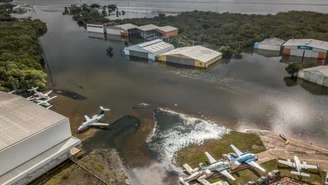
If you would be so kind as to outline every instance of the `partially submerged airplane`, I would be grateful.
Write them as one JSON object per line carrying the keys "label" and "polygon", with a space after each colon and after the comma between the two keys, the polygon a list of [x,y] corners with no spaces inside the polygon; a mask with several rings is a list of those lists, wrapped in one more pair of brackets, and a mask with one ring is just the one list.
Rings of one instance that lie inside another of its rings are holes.
{"label": "partially submerged airplane", "polygon": [[258,160],[255,154],[247,152],[241,152],[237,147],[232,144],[229,146],[233,149],[234,153],[230,154],[227,155],[228,159],[233,162],[234,162],[234,164],[238,166],[242,164],[246,164],[260,170],[260,171],[265,172],[267,171],[258,164],[255,162]]}
{"label": "partially submerged airplane", "polygon": [[105,116],[105,112],[107,112],[111,110],[100,106],[100,110],[97,114],[92,116],[91,118],[86,115],[84,116],[85,118],[85,122],[82,123],[78,128],[78,132],[82,132],[91,127],[107,127],[110,125],[107,123],[100,123],[99,121]]}
{"label": "partially submerged airplane", "polygon": [[205,169],[201,169],[195,168],[196,169],[191,168],[188,164],[184,164],[183,167],[185,170],[185,171],[190,175],[184,178],[183,177],[179,177],[179,182],[184,185],[190,185],[190,182],[195,181],[197,181],[203,185],[226,185],[226,182],[219,181],[214,183],[211,183],[205,179],[208,178],[214,174],[209,170]]}
{"label": "partially submerged airplane", "polygon": [[46,100],[50,98],[49,96],[53,91],[51,90],[46,93],[43,93],[38,91],[38,87],[35,87],[27,90],[30,92],[33,92],[33,95],[28,97],[27,96],[27,100],[33,101],[38,100]]}
{"label": "partially submerged airplane", "polygon": [[229,173],[230,167],[230,166],[229,162],[222,160],[215,160],[213,156],[212,156],[207,152],[205,152],[205,154],[210,164],[202,169],[209,170],[212,172],[216,171],[217,172],[221,174],[231,180],[233,181],[237,180]]}
{"label": "partially submerged airplane", "polygon": [[318,166],[314,165],[310,165],[303,161],[303,162],[296,156],[294,156],[294,162],[292,162],[289,158],[287,161],[283,160],[278,160],[278,163],[288,166],[292,168],[296,169],[296,171],[292,171],[289,173],[300,176],[309,177],[310,175],[310,174],[302,172],[303,168],[304,170],[309,169],[318,169]]}

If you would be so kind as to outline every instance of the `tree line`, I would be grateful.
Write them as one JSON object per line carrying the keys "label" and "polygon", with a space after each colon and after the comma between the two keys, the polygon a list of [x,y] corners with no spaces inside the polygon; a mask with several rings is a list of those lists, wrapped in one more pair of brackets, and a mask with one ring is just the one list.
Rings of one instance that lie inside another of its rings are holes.
{"label": "tree line", "polygon": [[9,16],[12,10],[12,6],[8,4],[0,5],[0,91],[6,91],[14,89],[25,89],[36,86],[42,88],[46,88],[47,76],[43,69],[43,65],[42,50],[37,39],[47,31],[46,24],[39,20],[25,19],[17,19]]}

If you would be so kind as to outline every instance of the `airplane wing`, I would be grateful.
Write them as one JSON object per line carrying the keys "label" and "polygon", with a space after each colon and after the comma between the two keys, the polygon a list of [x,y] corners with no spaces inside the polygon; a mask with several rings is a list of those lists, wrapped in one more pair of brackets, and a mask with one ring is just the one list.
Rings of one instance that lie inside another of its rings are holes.
{"label": "airplane wing", "polygon": [[43,95],[48,96],[53,92],[53,91],[51,90],[49,91]]}
{"label": "airplane wing", "polygon": [[187,173],[191,174],[195,172],[195,169],[191,169],[193,168],[191,166],[187,164],[183,164],[183,168],[185,169]]}
{"label": "airplane wing", "polygon": [[209,185],[212,184],[205,179],[206,178],[201,177],[196,180],[203,185]]}
{"label": "airplane wing", "polygon": [[291,162],[292,161],[278,160],[278,163],[288,166],[294,168],[296,168],[295,163]]}
{"label": "airplane wing", "polygon": [[258,169],[263,172],[266,172],[266,170],[259,165],[259,164],[254,161],[250,161],[252,162],[247,162],[247,164],[253,167]]}
{"label": "airplane wing", "polygon": [[86,115],[84,115],[85,120],[88,121],[91,119]]}
{"label": "airplane wing", "polygon": [[230,145],[236,155],[237,154],[239,156],[243,154],[237,147],[232,144]]}
{"label": "airplane wing", "polygon": [[221,170],[223,171],[218,171],[218,172],[226,177],[231,180],[233,181],[237,180],[226,170]]}
{"label": "airplane wing", "polygon": [[302,164],[301,163],[301,168],[306,169],[316,169],[319,168],[315,165],[303,164]]}
{"label": "airplane wing", "polygon": [[207,152],[205,152],[205,154],[210,164],[212,164],[216,162],[217,161],[213,158],[215,157],[213,157]]}

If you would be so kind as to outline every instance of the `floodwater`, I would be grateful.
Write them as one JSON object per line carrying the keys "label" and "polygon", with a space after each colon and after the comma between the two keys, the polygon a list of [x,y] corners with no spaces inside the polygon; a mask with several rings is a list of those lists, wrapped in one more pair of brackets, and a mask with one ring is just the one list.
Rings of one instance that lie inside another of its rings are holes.
{"label": "floodwater", "polygon": [[[55,102],[55,110],[69,117],[71,121],[73,133],[81,121],[85,113],[95,113],[99,105],[112,108],[108,121],[119,119],[110,131],[98,131],[90,138],[92,130],[78,137],[86,138],[84,146],[87,151],[99,147],[116,147],[126,163],[129,174],[136,184],[154,185],[169,184],[176,184],[176,174],[168,164],[174,151],[190,143],[199,143],[206,139],[222,137],[228,127],[239,130],[250,128],[270,129],[274,132],[296,137],[322,145],[328,145],[328,97],[327,89],[322,88],[303,81],[295,82],[289,79],[284,69],[287,65],[280,62],[280,57],[267,57],[254,53],[244,53],[240,59],[223,60],[207,70],[198,70],[141,61],[130,61],[120,54],[125,44],[120,41],[109,41],[95,38],[73,22],[70,16],[62,16],[59,6],[36,6],[34,14],[47,23],[48,32],[40,39],[47,64],[49,75],[49,88],[56,89],[57,93],[62,95]],[[137,114],[133,107],[141,103],[151,104],[149,110],[140,110]],[[106,49],[109,45],[114,48],[114,57],[106,56]],[[239,1],[222,1],[223,4],[232,4]],[[315,1],[296,1],[310,4]],[[42,4],[46,1],[32,1]],[[324,4],[324,0],[316,2]],[[141,119],[136,119],[135,113]]]}

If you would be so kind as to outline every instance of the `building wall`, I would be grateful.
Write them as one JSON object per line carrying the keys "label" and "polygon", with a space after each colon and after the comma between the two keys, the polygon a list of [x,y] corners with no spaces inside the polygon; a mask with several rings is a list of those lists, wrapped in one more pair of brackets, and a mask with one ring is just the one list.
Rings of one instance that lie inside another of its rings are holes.
{"label": "building wall", "polygon": [[327,50],[320,49],[318,48],[314,48],[311,50],[305,50],[305,54],[303,49],[298,49],[297,46],[284,46],[282,52],[283,55],[288,56],[297,56],[302,57],[304,52],[304,55],[305,57],[321,59],[326,59],[327,55]]}
{"label": "building wall", "polygon": [[165,32],[161,32],[161,34],[163,38],[167,38],[174,37],[178,35],[178,31],[176,30],[177,31]]}
{"label": "building wall", "polygon": [[36,156],[50,148],[70,137],[71,137],[71,132],[69,123],[68,119],[63,119],[62,121],[51,127],[46,129],[39,133],[37,133],[22,141],[1,151],[0,152],[0,176],[10,170],[18,166]]}

